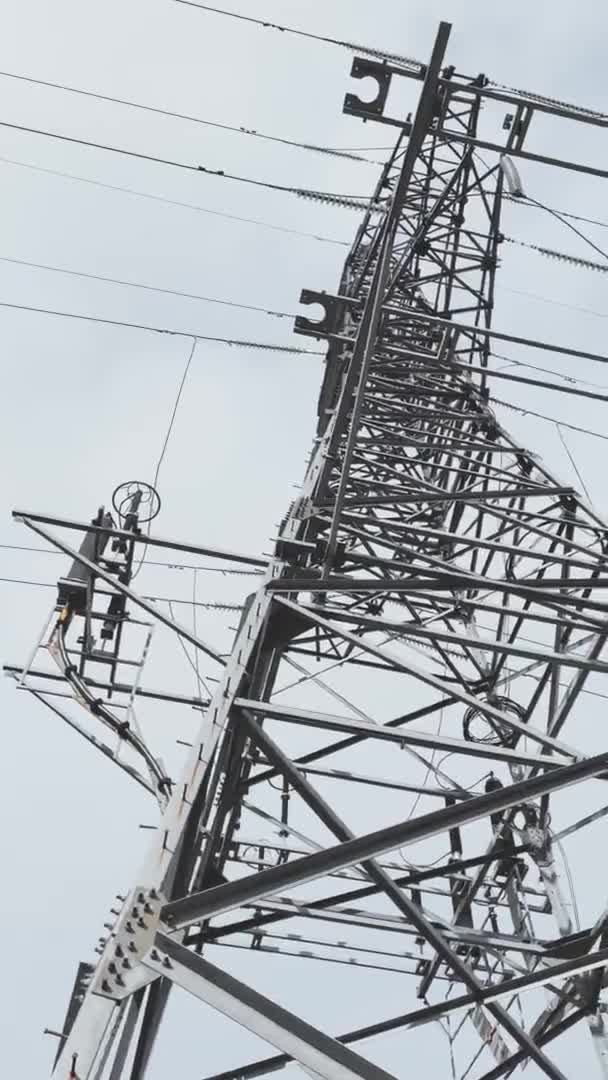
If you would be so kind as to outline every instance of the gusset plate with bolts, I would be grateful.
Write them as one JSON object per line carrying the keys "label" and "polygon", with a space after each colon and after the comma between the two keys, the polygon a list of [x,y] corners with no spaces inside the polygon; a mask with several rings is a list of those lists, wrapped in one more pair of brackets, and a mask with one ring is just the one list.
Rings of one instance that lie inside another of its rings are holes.
{"label": "gusset plate with bolts", "polygon": [[150,970],[142,966],[141,960],[149,951],[159,930],[161,910],[166,901],[158,890],[137,886],[129,895],[114,929],[109,938],[94,976],[91,989],[94,994],[117,1001],[121,1001],[156,978]]}

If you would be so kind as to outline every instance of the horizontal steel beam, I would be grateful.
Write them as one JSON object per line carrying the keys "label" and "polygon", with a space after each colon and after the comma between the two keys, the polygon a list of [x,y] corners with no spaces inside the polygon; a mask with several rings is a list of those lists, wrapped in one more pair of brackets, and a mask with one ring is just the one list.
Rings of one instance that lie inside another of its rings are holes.
{"label": "horizontal steel beam", "polygon": [[[365,909],[357,909],[340,905],[318,910],[302,901],[295,903],[288,898],[280,897],[262,902],[264,911],[283,911],[287,918],[296,914],[297,917],[355,927],[364,927],[375,930],[401,934],[408,936],[420,935],[420,930],[404,917],[383,914]],[[538,942],[530,942],[520,937],[476,931],[466,926],[448,925],[436,917],[429,916],[433,924],[440,929],[447,941],[458,943],[464,943],[487,950],[511,951],[531,956],[537,961],[546,958],[546,947]],[[251,905],[256,911],[258,905]]]}
{"label": "horizontal steel beam", "polygon": [[[327,618],[341,622],[349,622],[373,630],[392,632],[399,630],[405,639],[409,636],[426,640],[437,641],[472,649],[528,659],[541,663],[558,664],[568,667],[608,674],[608,663],[596,659],[565,652],[542,651],[514,641],[501,641],[467,635],[466,632],[458,633],[421,625],[413,621],[393,620],[359,613],[355,610],[347,610],[310,604],[301,606],[303,611],[314,611],[325,614]],[[314,592],[319,591],[313,586],[309,591]],[[355,584],[351,592],[356,593],[357,589]]]}
{"label": "horizontal steel beam", "polygon": [[448,693],[452,697],[497,722],[500,726],[509,728],[545,747],[549,751],[553,751],[571,758],[580,757],[578,751],[554,739],[528,724],[516,719],[514,715],[503,712],[488,701],[469,692],[453,683],[446,685],[442,678],[411,662],[388,653],[348,630],[344,629],[308,608],[304,608],[286,599],[278,597],[275,602],[308,618],[313,623],[332,633],[337,634],[352,645],[378,659],[391,668],[402,671],[443,694]]}
{"label": "horizontal steel beam", "polygon": [[[488,745],[415,730],[407,726],[401,729],[391,728],[354,718],[345,717],[243,698],[236,698],[234,705],[246,709],[260,716],[314,728],[347,732],[367,738],[391,741],[401,746],[412,745],[445,750],[453,753],[469,755],[489,760],[498,760],[542,768],[559,767],[560,761],[546,756],[528,754],[504,747]],[[305,767],[301,772],[306,773]]]}
{"label": "horizontal steel beam", "polygon": [[82,532],[100,533],[104,535],[136,543],[141,543],[148,547],[158,547],[241,563],[266,568],[269,559],[258,556],[253,556],[221,549],[183,543],[182,541],[158,537],[126,530],[109,528],[92,524],[19,510],[13,510],[12,517],[18,521],[29,521],[52,525]]}
{"label": "horizontal steel beam", "polygon": [[471,798],[448,808],[422,815],[415,819],[382,829],[328,848],[292,862],[236,881],[214,887],[171,902],[163,908],[162,917],[174,930],[239,907],[248,903],[307,882],[331,872],[361,863],[370,858],[503,811],[530,799],[562,789],[603,773],[608,767],[608,752],[599,755],[558,768],[542,776],[536,776],[489,793]]}
{"label": "horizontal steel beam", "polygon": [[[426,503],[454,503],[463,502],[473,504],[497,499],[502,500],[538,497],[545,498],[559,496],[577,497],[576,489],[570,486],[548,485],[544,487],[514,484],[512,488],[481,489],[474,491],[438,493],[422,490],[413,494],[411,490],[395,488],[393,495],[381,496],[359,497],[351,495],[345,502],[345,506],[369,506],[393,504],[397,502],[404,505]],[[320,499],[317,505],[324,508],[333,506],[332,499]]]}

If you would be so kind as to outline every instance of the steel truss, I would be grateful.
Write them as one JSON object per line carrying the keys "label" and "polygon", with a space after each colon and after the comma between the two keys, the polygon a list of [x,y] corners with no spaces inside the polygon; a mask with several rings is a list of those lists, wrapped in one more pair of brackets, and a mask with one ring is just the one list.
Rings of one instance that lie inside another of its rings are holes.
{"label": "steel truss", "polygon": [[[575,933],[553,855],[551,814],[572,831],[601,816],[601,809],[580,822],[568,790],[584,781],[605,802],[608,746],[579,746],[578,708],[590,678],[606,672],[608,531],[595,513],[504,430],[491,409],[492,347],[491,321],[501,240],[502,153],[606,177],[594,166],[547,158],[527,148],[534,112],[605,127],[598,115],[490,88],[485,77],[467,78],[444,66],[449,27],[441,24],[429,64],[418,70],[356,58],[352,75],[375,77],[379,91],[371,104],[348,94],[344,111],[400,127],[399,139],[348,257],[336,295],[304,291],[301,302],[323,306],[321,319],[297,318],[295,330],[329,342],[315,441],[302,489],[281,524],[272,560],[182,545],[99,520],[92,526],[19,511],[15,517],[75,560],[92,583],[84,616],[90,622],[100,583],[117,599],[117,623],[127,629],[134,607],[156,620],[160,611],[130,585],[134,549],[143,543],[196,551],[260,569],[259,588],[248,597],[229,657],[164,615],[164,623],[218,664],[219,678],[212,700],[201,703],[201,727],[179,778],[172,783],[144,744],[137,746],[148,770],[136,775],[159,799],[162,822],[95,967],[75,988],[54,1071],[59,1080],[142,1080],[173,984],[180,986],[277,1048],[279,1054],[214,1074],[215,1080],[263,1076],[294,1061],[314,1078],[389,1077],[353,1044],[459,1014],[466,1047],[479,1046],[484,1080],[531,1061],[554,1080],[565,1075],[555,1062],[553,1041],[586,1017],[602,1062],[605,1058],[603,986],[608,953],[606,896],[598,895],[595,923]],[[293,962],[347,964],[347,984],[373,967],[413,985],[423,1005],[331,1037],[206,959],[229,947],[259,951],[285,965],[287,998]],[[27,665],[20,682],[56,711],[47,680],[64,685],[107,726],[110,698],[154,696],[172,704],[192,704],[193,699],[118,681],[117,663],[103,682],[80,666],[77,684],[66,656],[59,675]],[[391,81],[402,77],[421,81],[420,99],[413,121],[384,115]],[[55,528],[75,529],[125,545],[121,572],[98,551],[74,548]],[[490,104],[512,108],[503,142],[479,136],[481,107]],[[347,925],[351,943],[332,938],[332,924]],[[412,846],[411,863],[395,861],[396,850]],[[403,793],[417,796],[406,816]],[[543,1001],[526,991],[545,987]]]}

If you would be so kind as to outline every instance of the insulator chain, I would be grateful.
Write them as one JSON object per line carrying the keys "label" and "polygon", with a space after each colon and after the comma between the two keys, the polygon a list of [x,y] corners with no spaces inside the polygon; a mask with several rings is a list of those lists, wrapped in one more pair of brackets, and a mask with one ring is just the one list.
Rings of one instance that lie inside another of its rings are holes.
{"label": "insulator chain", "polygon": [[356,210],[380,209],[383,205],[373,200],[363,200],[351,198],[334,194],[305,189],[293,189],[293,191],[298,197],[344,208]]}
{"label": "insulator chain", "polygon": [[413,58],[405,57],[382,50],[369,47],[364,47],[350,43],[348,47],[363,54],[390,61],[394,63],[420,71],[424,66],[421,62]]}
{"label": "insulator chain", "polygon": [[605,273],[608,273],[608,264],[602,264],[548,248],[508,237],[504,237],[505,242],[533,250],[549,258],[551,258],[587,269]]}
{"label": "insulator chain", "polygon": [[602,120],[608,121],[608,114],[607,114],[543,95],[531,92],[489,80],[488,85],[517,95],[522,98],[541,104],[566,109],[587,116]]}

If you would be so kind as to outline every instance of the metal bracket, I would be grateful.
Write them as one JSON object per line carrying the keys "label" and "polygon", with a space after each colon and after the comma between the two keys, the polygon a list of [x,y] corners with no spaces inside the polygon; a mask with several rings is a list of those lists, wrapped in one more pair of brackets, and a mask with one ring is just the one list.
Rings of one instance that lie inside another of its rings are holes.
{"label": "metal bracket", "polygon": [[314,321],[304,316],[296,316],[293,332],[317,338],[327,337],[334,333],[346,306],[349,302],[348,298],[333,296],[324,292],[319,292],[303,289],[300,296],[300,303],[306,306],[316,304],[320,304],[324,309],[324,317],[319,321]]}
{"label": "metal bracket", "polygon": [[395,69],[386,63],[360,57],[355,57],[351,69],[351,77],[357,79],[372,78],[376,81],[377,89],[376,95],[370,102],[364,102],[356,93],[349,93],[344,96],[343,113],[359,117],[364,120],[371,119],[401,127],[408,135],[412,126],[409,120],[400,120],[384,117],[383,113],[391,83],[393,73]]}

